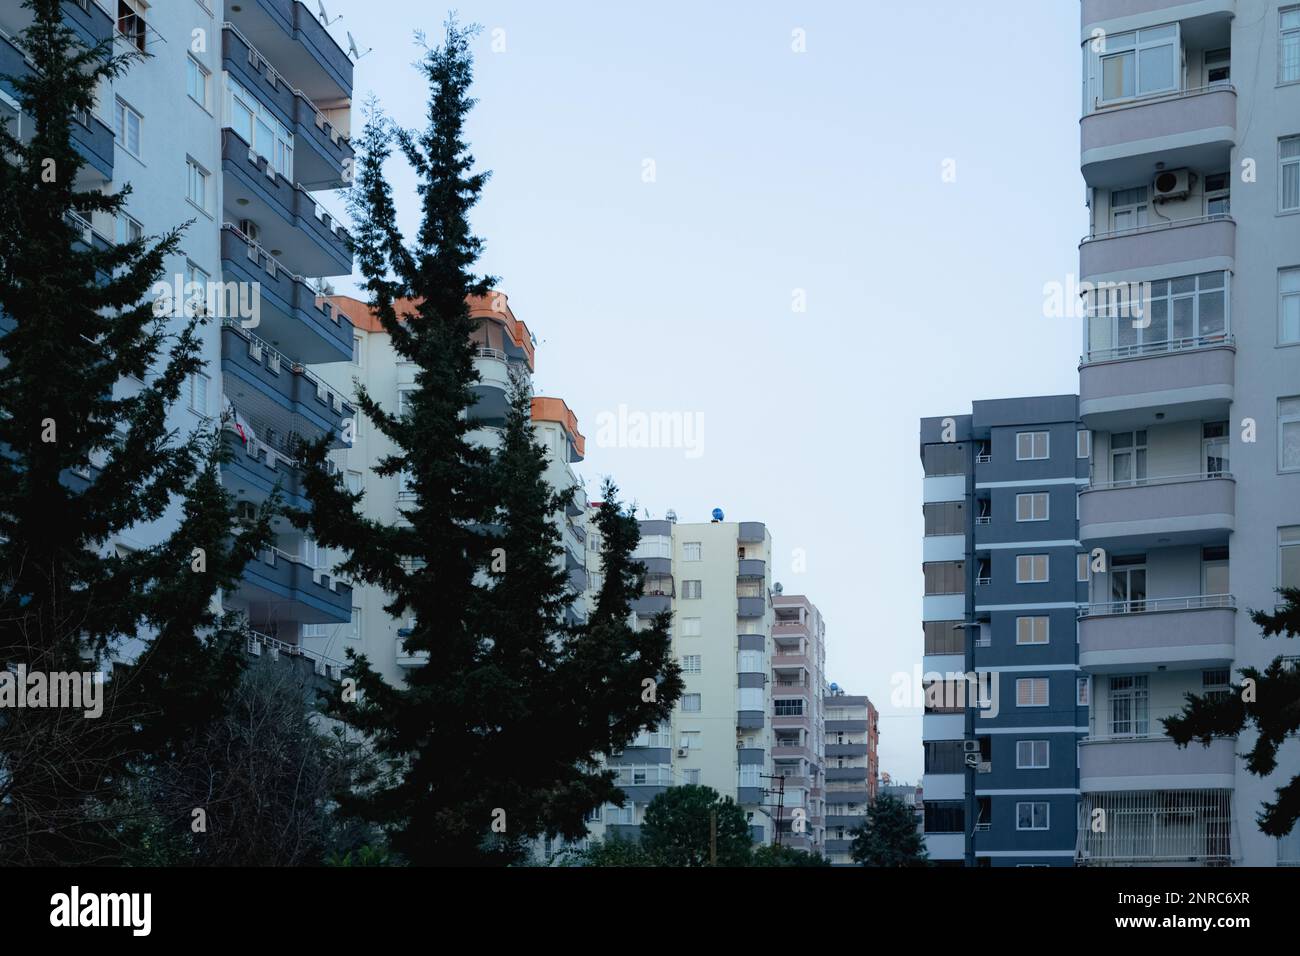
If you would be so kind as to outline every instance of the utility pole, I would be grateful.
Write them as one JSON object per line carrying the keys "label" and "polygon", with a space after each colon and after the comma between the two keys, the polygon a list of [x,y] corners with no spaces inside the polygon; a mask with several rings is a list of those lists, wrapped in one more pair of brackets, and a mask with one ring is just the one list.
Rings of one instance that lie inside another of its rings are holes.
{"label": "utility pole", "polygon": [[784,774],[777,775],[761,775],[762,779],[777,780],[777,790],[765,789],[765,793],[769,795],[775,793],[777,797],[777,803],[775,821],[775,835],[774,842],[776,846],[782,846],[781,820],[783,815],[784,797]]}
{"label": "utility pole", "polygon": [[717,814],[716,809],[710,811],[710,865],[716,867],[717,863]]}

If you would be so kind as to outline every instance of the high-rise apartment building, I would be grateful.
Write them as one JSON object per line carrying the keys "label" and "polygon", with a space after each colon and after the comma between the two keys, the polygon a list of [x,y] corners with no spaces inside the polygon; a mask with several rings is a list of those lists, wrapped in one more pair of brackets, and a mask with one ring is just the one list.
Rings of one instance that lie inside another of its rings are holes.
{"label": "high-rise apartment building", "polygon": [[868,806],[875,800],[878,786],[878,712],[867,696],[848,694],[836,685],[830,684],[824,700],[824,727],[827,787],[825,801],[825,855],[833,865],[853,865],[851,854],[852,832],[865,822]]}
{"label": "high-rise apartment building", "polygon": [[[1253,734],[1180,750],[1164,736],[1161,718],[1181,710],[1184,693],[1218,693],[1244,666],[1264,667],[1287,648],[1262,638],[1247,609],[1274,607],[1277,587],[1300,585],[1300,5],[1276,0],[1207,0],[1193,4],[1150,0],[1083,0],[1081,161],[1092,225],[1079,250],[1080,281],[1099,285],[1088,294],[1079,384],[1081,420],[1092,433],[1092,479],[1079,501],[1080,538],[1086,548],[1105,551],[1106,569],[1093,575],[1090,602],[1079,624],[1080,663],[1090,679],[1091,721],[1079,755],[1083,811],[1109,824],[1081,831],[1080,856],[1087,864],[1294,864],[1300,862],[1300,834],[1279,842],[1258,832],[1256,812],[1300,767],[1300,741],[1284,742],[1276,772],[1265,780],[1249,774],[1236,754],[1251,749]],[[1137,294],[1142,315],[1124,307]]]}
{"label": "high-rise apartment building", "polygon": [[923,616],[925,709],[923,720],[925,837],[930,858],[938,863],[977,865],[1073,865],[1075,855],[1078,793],[1077,742],[1087,724],[1086,683],[1079,682],[1075,618],[1086,597],[1087,564],[1077,537],[1076,500],[1088,473],[1089,435],[1078,426],[1075,395],[974,402],[971,414],[921,420],[921,453],[924,472]]}
{"label": "high-rise apartment building", "polygon": [[822,855],[825,850],[827,766],[824,704],[825,690],[825,620],[814,604],[805,596],[777,594],[773,597],[774,618],[772,633],[773,654],[771,664],[773,788],[781,844]]}

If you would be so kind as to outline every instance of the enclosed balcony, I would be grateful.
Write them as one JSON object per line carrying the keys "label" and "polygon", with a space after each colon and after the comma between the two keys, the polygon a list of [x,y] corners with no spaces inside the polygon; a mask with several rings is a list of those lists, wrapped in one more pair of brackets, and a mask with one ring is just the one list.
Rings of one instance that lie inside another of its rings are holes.
{"label": "enclosed balcony", "polygon": [[287,553],[271,548],[262,552],[247,565],[236,589],[227,596],[245,609],[253,626],[265,632],[270,623],[346,623],[352,619],[351,588],[344,584],[332,581],[329,576]]}
{"label": "enclosed balcony", "polygon": [[1104,544],[1112,548],[1132,548],[1190,544],[1216,540],[1235,528],[1235,482],[1228,472],[1208,473],[1204,472],[1134,480],[1128,479],[1090,484],[1079,495],[1079,533],[1081,541],[1090,544]]}
{"label": "enclosed balcony", "polygon": [[234,496],[237,503],[246,502],[253,506],[259,506],[278,488],[283,507],[307,509],[309,505],[302,482],[302,473],[292,458],[283,452],[257,439],[243,440],[229,424],[223,432],[223,440],[231,452],[231,458],[222,465],[223,486]]}
{"label": "enclosed balcony", "polygon": [[[71,136],[74,147],[87,164],[81,171],[79,179],[90,185],[102,185],[112,179],[114,166],[114,133],[94,112],[75,115],[71,124]],[[13,81],[4,77],[25,77],[31,75],[33,68],[11,38],[17,31],[10,32],[5,28],[0,30],[0,121],[8,120],[10,132],[23,142],[29,141],[35,130],[35,119],[20,112],[17,91]],[[76,3],[64,3],[65,13],[68,6],[79,10]],[[30,20],[30,11],[22,11],[27,14]]]}
{"label": "enclosed balcony", "polygon": [[[260,109],[268,109],[292,135],[293,160],[292,179],[310,190],[344,188],[348,181],[347,171],[354,158],[354,150],[349,140],[347,128],[340,130],[324,111],[300,90],[296,89],[278,73],[273,65],[235,28],[227,23],[222,34],[223,66],[238,89],[241,105],[247,94],[256,99]],[[348,111],[334,111],[335,119],[347,122]],[[252,111],[240,109],[241,117]]]}
{"label": "enclosed balcony", "polygon": [[1221,83],[1208,86],[1170,92],[1155,96],[1125,101],[1085,115],[1081,122],[1081,172],[1090,187],[1117,187],[1147,177],[1157,156],[1169,168],[1202,166],[1212,162],[1232,147],[1235,137],[1237,94],[1231,84]]}
{"label": "enclosed balcony", "polygon": [[[255,295],[258,312],[254,319],[242,318],[239,325],[297,361],[308,364],[322,364],[352,359],[353,324],[330,300],[318,299],[316,293],[301,277],[290,272],[262,245],[254,242],[234,225],[227,223],[222,230],[222,266],[225,279],[243,302]],[[241,310],[225,309],[222,314],[238,314]]]}
{"label": "enclosed balcony", "polygon": [[[352,271],[351,239],[346,231],[301,185],[295,185],[264,156],[255,151],[232,129],[224,129],[222,133],[223,202],[225,221],[240,224],[252,221],[257,230],[256,241],[296,274],[314,277],[345,275]],[[241,224],[240,230],[248,235],[249,229]]]}
{"label": "enclosed balcony", "polygon": [[226,4],[224,11],[228,21],[267,57],[285,79],[323,107],[337,107],[347,102],[351,95],[353,79],[353,62],[312,12],[299,0],[243,0],[239,3]]}
{"label": "enclosed balcony", "polygon": [[1236,603],[1231,594],[1208,594],[1169,598],[1147,597],[1089,605],[1081,611],[1078,624],[1080,667],[1093,673],[1150,671],[1168,666],[1182,668],[1221,668],[1229,666],[1234,658]]}
{"label": "enclosed balcony", "polygon": [[1205,788],[1232,788],[1236,762],[1235,738],[1213,739],[1208,747],[1196,742],[1182,749],[1162,733],[1148,736],[1085,738],[1080,741],[1080,788],[1084,791],[1179,790]]}
{"label": "enclosed balcony", "polygon": [[[1086,788],[1079,801],[1078,858],[1085,865],[1141,866],[1162,865],[1224,866],[1232,863],[1236,836],[1232,809],[1232,791],[1227,787],[1195,789],[1180,788],[1090,792]],[[1097,820],[1105,820],[1104,828],[1093,825]]]}
{"label": "enclosed balcony", "polygon": [[1099,231],[1080,242],[1080,280],[1090,280],[1103,276],[1191,263],[1194,267],[1220,270],[1231,269],[1234,265],[1236,224],[1229,216],[1221,214],[1191,216],[1166,222],[1151,222],[1145,225]]}

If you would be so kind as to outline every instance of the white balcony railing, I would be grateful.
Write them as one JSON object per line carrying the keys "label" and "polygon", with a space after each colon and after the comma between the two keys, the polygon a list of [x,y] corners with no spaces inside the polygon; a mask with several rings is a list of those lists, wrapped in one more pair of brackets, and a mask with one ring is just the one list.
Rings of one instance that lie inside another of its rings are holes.
{"label": "white balcony railing", "polygon": [[1222,479],[1233,479],[1232,473],[1225,471],[1213,471],[1166,476],[1157,476],[1101,482],[1093,481],[1086,486],[1085,490],[1094,491],[1175,484],[1199,480]]}
{"label": "white balcony railing", "polygon": [[1211,594],[1164,598],[1149,598],[1091,604],[1080,609],[1078,615],[1080,619],[1088,617],[1159,612],[1196,610],[1211,608],[1223,608],[1236,609],[1235,597],[1230,594]]}
{"label": "white balcony railing", "polygon": [[1095,233],[1080,240],[1080,245],[1098,241],[1161,232],[1174,228],[1184,227],[1222,221],[1234,222],[1230,214],[1210,214],[1197,217],[1191,217],[1147,224],[1126,229]]}
{"label": "white balcony railing", "polygon": [[1135,344],[1104,349],[1091,350],[1081,357],[1081,365],[1121,359],[1143,357],[1217,347],[1235,347],[1235,340],[1232,335],[1221,332],[1211,334]]}

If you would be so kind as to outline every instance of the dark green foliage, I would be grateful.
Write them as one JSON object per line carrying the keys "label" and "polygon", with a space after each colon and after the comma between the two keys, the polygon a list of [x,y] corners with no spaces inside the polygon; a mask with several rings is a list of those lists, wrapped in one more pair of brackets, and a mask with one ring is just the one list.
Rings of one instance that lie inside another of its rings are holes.
{"label": "dark green foliage", "polygon": [[[1244,680],[1221,697],[1188,693],[1181,714],[1162,719],[1167,733],[1181,747],[1196,741],[1207,746],[1214,737],[1235,736],[1252,725],[1259,735],[1245,760],[1248,772],[1266,778],[1278,768],[1277,753],[1284,742],[1300,731],[1300,668],[1278,656],[1262,671],[1249,666],[1238,671]],[[1291,832],[1300,816],[1300,773],[1276,789],[1277,800],[1265,803],[1256,819],[1260,830],[1269,836],[1282,837]],[[1267,638],[1281,634],[1291,639],[1300,634],[1300,589],[1290,588],[1279,591],[1285,603],[1273,612],[1253,611],[1250,617]]]}
{"label": "dark green foliage", "polygon": [[696,785],[674,786],[652,800],[646,809],[641,829],[641,843],[645,850],[661,866],[705,866],[711,863],[711,819],[716,821],[716,866],[745,866],[750,863],[752,843],[749,826],[744,812],[731,797],[721,797],[712,788]]}
{"label": "dark green foliage", "polygon": [[929,865],[923,838],[918,831],[916,816],[912,807],[891,795],[881,795],[870,805],[864,823],[853,831],[852,858],[860,865],[874,867],[912,867]]}
{"label": "dark green foliage", "polygon": [[823,857],[803,850],[775,844],[770,844],[757,847],[753,850],[749,865],[756,867],[830,867],[830,862]]}

